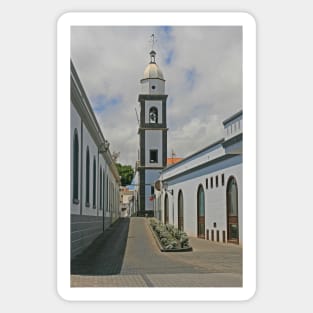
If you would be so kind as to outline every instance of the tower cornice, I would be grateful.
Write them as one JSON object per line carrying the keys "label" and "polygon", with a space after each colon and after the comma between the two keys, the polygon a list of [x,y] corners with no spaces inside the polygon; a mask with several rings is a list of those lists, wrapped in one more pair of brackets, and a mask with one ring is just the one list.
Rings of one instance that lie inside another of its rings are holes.
{"label": "tower cornice", "polygon": [[145,127],[139,127],[138,129],[138,133],[137,131],[138,135],[141,131],[151,130],[155,130],[168,131],[169,128],[160,126],[161,127],[154,127],[149,126]]}
{"label": "tower cornice", "polygon": [[169,95],[163,95],[165,94],[160,95],[154,94],[155,95],[147,94],[139,94],[138,99],[138,101],[147,100],[166,100],[168,96]]}
{"label": "tower cornice", "polygon": [[157,78],[144,78],[140,80],[140,83],[144,83],[143,82],[151,80],[151,79],[156,80],[160,80],[165,82],[166,80],[161,78],[155,77]]}

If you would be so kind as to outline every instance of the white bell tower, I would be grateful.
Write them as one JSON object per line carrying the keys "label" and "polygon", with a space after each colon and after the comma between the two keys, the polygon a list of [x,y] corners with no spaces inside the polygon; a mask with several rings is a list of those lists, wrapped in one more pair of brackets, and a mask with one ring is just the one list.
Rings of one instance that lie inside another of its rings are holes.
{"label": "white bell tower", "polygon": [[150,62],[144,72],[144,76],[141,80],[141,92],[138,98],[140,106],[140,117],[138,133],[139,135],[139,145],[140,147],[138,173],[139,171],[139,209],[143,214],[146,211],[153,211],[153,202],[151,198],[154,193],[154,182],[159,178],[161,170],[166,167],[167,159],[167,134],[166,105],[167,96],[165,93],[165,82],[162,71],[156,63],[156,53],[153,49],[150,53]]}

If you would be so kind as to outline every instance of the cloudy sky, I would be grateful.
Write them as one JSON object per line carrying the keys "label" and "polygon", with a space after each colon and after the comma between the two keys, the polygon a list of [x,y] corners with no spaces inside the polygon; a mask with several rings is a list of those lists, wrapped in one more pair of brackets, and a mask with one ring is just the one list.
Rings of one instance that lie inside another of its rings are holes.
{"label": "cloudy sky", "polygon": [[157,40],[153,48],[157,52],[156,62],[160,67],[166,80],[167,108],[168,144],[168,158],[175,151],[177,157],[185,157],[223,137],[222,121],[242,108],[242,27],[214,27],[210,26],[200,27],[173,27],[169,26],[159,27],[142,27],[74,26],[71,33],[71,57],[103,132],[105,138],[110,140],[110,150],[120,152],[119,162],[134,166],[137,156],[139,140],[137,133],[138,127],[135,109],[140,112],[138,97],[140,90],[140,81],[143,77],[144,70],[150,61],[149,53],[151,49],[151,34],[154,33]]}

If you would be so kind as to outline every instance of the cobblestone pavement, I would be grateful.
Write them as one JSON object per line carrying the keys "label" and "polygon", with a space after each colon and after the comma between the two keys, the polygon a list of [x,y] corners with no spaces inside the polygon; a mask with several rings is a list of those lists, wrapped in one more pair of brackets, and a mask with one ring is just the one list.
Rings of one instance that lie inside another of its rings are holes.
{"label": "cobblestone pavement", "polygon": [[93,243],[85,252],[74,259],[71,265],[71,287],[238,287],[242,286],[242,248],[236,245],[218,243],[191,237],[190,242],[194,251],[186,252],[161,252],[158,247],[147,223],[147,218],[133,217],[119,220]]}

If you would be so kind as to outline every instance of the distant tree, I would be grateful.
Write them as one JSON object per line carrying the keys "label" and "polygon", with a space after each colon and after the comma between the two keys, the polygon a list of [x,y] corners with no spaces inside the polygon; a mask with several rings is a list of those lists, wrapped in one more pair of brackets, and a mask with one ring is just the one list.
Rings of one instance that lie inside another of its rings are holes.
{"label": "distant tree", "polygon": [[133,168],[129,165],[123,165],[119,163],[116,163],[116,166],[118,170],[119,174],[121,177],[121,184],[122,186],[126,186],[130,184],[134,176],[134,172]]}

